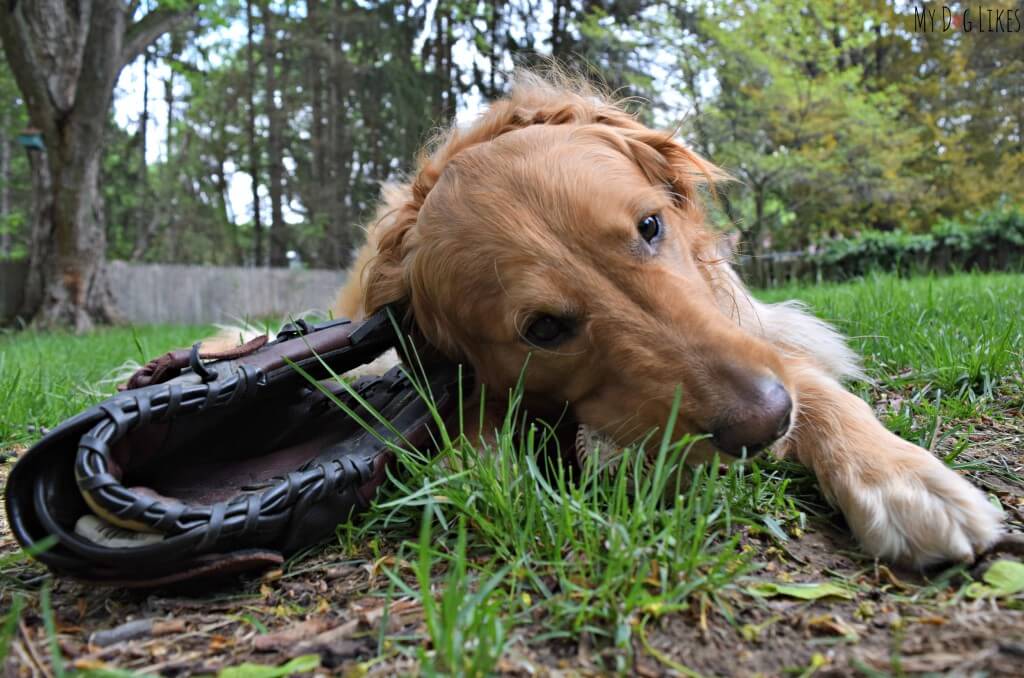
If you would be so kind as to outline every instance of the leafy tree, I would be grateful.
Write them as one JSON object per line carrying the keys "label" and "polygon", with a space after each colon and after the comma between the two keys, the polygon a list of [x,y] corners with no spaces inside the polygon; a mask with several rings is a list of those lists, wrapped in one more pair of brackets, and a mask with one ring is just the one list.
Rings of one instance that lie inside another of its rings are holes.
{"label": "leafy tree", "polygon": [[[48,153],[0,152],[0,173],[10,177],[0,195],[0,251],[31,258],[29,308],[50,308],[39,319],[82,326],[105,316],[102,254],[132,260],[282,266],[292,250],[309,266],[341,268],[348,264],[384,181],[402,176],[434,129],[506,90],[512,66],[542,64],[551,57],[604,78],[619,96],[639,95],[655,105],[636,107],[645,122],[674,121],[685,108],[693,113],[685,132],[695,146],[738,178],[721,196],[723,226],[738,227],[754,254],[873,230],[921,232],[998,202],[1015,203],[1024,190],[1024,34],[921,33],[913,30],[912,7],[884,0],[789,3],[757,0],[736,3],[579,0],[558,0],[541,12],[536,0],[226,0],[199,5],[181,0],[94,1],[84,14],[73,13],[73,2],[17,0],[0,14],[4,44],[18,55],[0,67],[0,101],[13,103],[1,123],[8,139],[25,125],[23,99],[46,136]],[[130,51],[145,54],[147,98],[139,124],[119,128],[109,116],[110,89],[143,25],[151,46]],[[154,109],[168,119],[159,160],[153,162],[144,131]],[[16,48],[59,35],[57,51]],[[180,23],[157,39],[155,17],[172,17]],[[120,11],[98,36],[93,25],[113,7]],[[250,204],[238,206],[239,188],[250,181]],[[35,76],[58,61],[54,79]],[[33,180],[43,201],[26,199]]]}
{"label": "leafy tree", "polygon": [[11,1],[0,5],[0,35],[9,66],[22,93],[33,125],[41,131],[46,146],[45,157],[37,160],[35,195],[38,203],[31,223],[30,270],[25,296],[25,310],[40,326],[69,325],[81,331],[113,317],[104,270],[105,236],[98,180],[101,164],[105,126],[115,84],[123,68],[164,32],[189,18],[188,2],[167,3],[135,19],[138,1],[105,0],[83,3],[68,0]]}

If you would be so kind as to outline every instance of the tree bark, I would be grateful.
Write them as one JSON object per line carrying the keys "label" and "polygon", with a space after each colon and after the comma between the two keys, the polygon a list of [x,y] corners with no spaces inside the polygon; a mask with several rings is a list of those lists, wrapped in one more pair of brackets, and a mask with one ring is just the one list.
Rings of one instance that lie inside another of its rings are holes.
{"label": "tree bark", "polygon": [[174,71],[170,70],[164,82],[164,102],[166,106],[166,118],[165,161],[168,165],[173,166],[175,150],[174,145],[174,107],[175,103],[174,84]]}
{"label": "tree bark", "polygon": [[[342,268],[348,265],[352,248],[352,229],[349,223],[349,205],[353,198],[353,141],[348,119],[353,103],[350,93],[354,88],[354,73],[346,55],[337,50],[331,53],[328,67],[327,94],[329,122],[328,126],[327,173],[328,184],[335,188],[328,201],[329,224],[327,229],[332,235],[332,259],[335,267]],[[331,33],[334,45],[341,43],[344,28],[340,8],[333,7],[330,17]]]}
{"label": "tree bark", "polygon": [[161,34],[189,16],[188,12],[158,10],[131,24],[125,4],[117,0],[74,2],[70,0],[10,0],[0,5],[0,38],[15,79],[25,98],[32,126],[41,129],[47,152],[32,152],[34,200],[32,214],[28,284],[22,313],[40,327],[69,326],[80,332],[91,328],[94,323],[116,320],[105,270],[106,242],[102,201],[98,183],[105,128],[116,82],[123,67]]}
{"label": "tree bark", "polygon": [[757,284],[762,286],[767,284],[763,257],[764,249],[762,240],[764,229],[765,188],[762,184],[753,184],[754,191],[755,213],[754,223],[751,228],[745,235],[750,248],[750,253],[753,263],[753,268]]}
{"label": "tree bark", "polygon": [[[0,259],[5,259],[10,256],[11,244],[9,229],[6,221],[10,211],[10,193],[11,171],[10,165],[11,143],[5,138],[0,138]],[[0,134],[5,134],[10,125],[10,111],[5,107],[0,120]]]}
{"label": "tree bark", "polygon": [[53,244],[51,237],[53,218],[53,196],[52,183],[45,151],[27,150],[32,183],[32,201],[28,218],[33,227],[29,230],[28,251],[30,265],[25,285],[25,292],[20,313],[23,317],[31,317],[33,311],[41,306],[43,293],[46,283],[44,266],[33,264],[51,259]]}
{"label": "tree bark", "polygon": [[256,130],[256,85],[257,67],[255,61],[255,50],[254,41],[255,19],[253,8],[253,0],[246,1],[247,18],[247,63],[249,92],[248,119],[248,132],[249,168],[253,206],[253,254],[255,267],[265,265],[263,249],[263,234],[261,212],[261,203],[259,193],[260,169],[260,154]]}
{"label": "tree bark", "polygon": [[308,67],[311,97],[310,176],[312,187],[307,204],[309,222],[316,224],[322,213],[322,207],[328,193],[325,189],[325,169],[324,156],[325,128],[323,116],[324,77],[322,51],[330,48],[329,44],[324,44],[326,37],[320,14],[320,0],[306,0],[308,55]]}
{"label": "tree bark", "polygon": [[[143,104],[139,122],[139,184],[145,198],[151,198],[148,171],[148,160],[147,155],[148,145],[149,95],[149,75],[152,57],[151,52],[147,50],[144,57],[143,74]],[[133,260],[141,257],[148,245],[148,235],[152,226],[152,222],[147,226],[142,225],[148,220],[147,215],[156,212],[149,199],[140,201],[138,207],[135,211],[135,235],[131,256]]]}
{"label": "tree bark", "polygon": [[436,89],[435,119],[442,124],[446,124],[454,118],[455,111],[454,90],[454,69],[451,58],[451,8],[445,0],[439,0],[434,12],[434,54]]}
{"label": "tree bark", "polygon": [[502,0],[491,0],[490,4],[489,23],[488,27],[489,39],[488,43],[490,68],[489,77],[489,86],[488,97],[492,99],[497,98],[499,94],[497,86],[497,73],[500,67],[500,63],[501,53],[498,46],[499,38],[498,34],[501,23]]}
{"label": "tree bark", "polygon": [[288,239],[283,214],[283,188],[284,176],[282,159],[283,151],[283,135],[281,115],[281,108],[276,101],[279,86],[278,77],[278,43],[273,23],[273,14],[268,2],[260,6],[263,14],[265,32],[262,43],[265,68],[265,112],[268,122],[268,191],[271,202],[270,259],[270,266],[285,266],[288,262],[286,255]]}
{"label": "tree bark", "polygon": [[565,28],[565,19],[564,15],[565,0],[555,0],[554,2],[551,26],[551,48],[552,58],[557,60],[563,57],[564,48],[563,50],[564,42],[563,35]]}

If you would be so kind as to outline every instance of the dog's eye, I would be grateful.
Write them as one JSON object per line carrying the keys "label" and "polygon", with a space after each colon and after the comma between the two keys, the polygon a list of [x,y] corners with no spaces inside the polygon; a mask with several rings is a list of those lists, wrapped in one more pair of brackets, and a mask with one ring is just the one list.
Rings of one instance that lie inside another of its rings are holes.
{"label": "dog's eye", "polygon": [[661,235],[662,231],[662,223],[660,218],[657,214],[652,214],[641,220],[637,225],[637,229],[640,235],[646,242],[651,243]]}
{"label": "dog's eye", "polygon": [[573,329],[573,323],[568,320],[549,315],[543,315],[535,318],[525,331],[524,336],[529,343],[542,348],[548,348],[560,344],[571,336]]}

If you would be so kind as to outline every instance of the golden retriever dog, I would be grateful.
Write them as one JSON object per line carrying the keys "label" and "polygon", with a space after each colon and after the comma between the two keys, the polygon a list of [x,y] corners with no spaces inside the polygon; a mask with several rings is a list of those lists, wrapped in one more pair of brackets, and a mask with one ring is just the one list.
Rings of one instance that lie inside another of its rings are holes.
{"label": "golden retriever dog", "polygon": [[[706,460],[715,450],[730,458],[754,455],[770,445],[812,469],[826,497],[840,508],[865,551],[877,557],[918,567],[949,561],[971,561],[999,537],[1003,516],[975,487],[927,451],[888,432],[865,402],[843,388],[842,379],[861,375],[856,358],[837,332],[795,303],[763,304],[754,299],[719,252],[719,240],[705,223],[700,189],[726,176],[669,133],[648,129],[614,102],[578,83],[522,72],[509,96],[492,104],[472,125],[448,131],[423,157],[408,182],[385,187],[378,217],[333,310],[338,315],[360,318],[392,303],[407,310],[426,342],[449,359],[470,365],[488,394],[505,394],[516,385],[529,355],[523,383],[529,413],[561,413],[567,404],[576,420],[624,447],[665,424],[681,387],[677,431],[709,435],[690,452],[690,461]],[[504,415],[504,402],[489,401],[488,410]]]}

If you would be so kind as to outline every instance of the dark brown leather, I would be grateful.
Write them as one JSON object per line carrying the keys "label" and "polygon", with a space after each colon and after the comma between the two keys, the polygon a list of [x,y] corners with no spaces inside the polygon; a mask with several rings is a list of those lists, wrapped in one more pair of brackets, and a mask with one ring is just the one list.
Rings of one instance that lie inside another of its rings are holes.
{"label": "dark brown leather", "polygon": [[[355,325],[344,320],[280,333],[276,341],[225,354],[193,371],[197,357],[192,351],[172,352],[144,376],[152,382],[179,370],[178,377],[125,391],[59,425],[21,458],[10,474],[5,493],[9,525],[22,546],[32,550],[52,534],[58,543],[35,556],[56,572],[94,581],[143,586],[279,563],[281,558],[319,541],[370,505],[394,458],[394,448],[428,450],[435,438],[435,413],[445,417],[454,409],[459,391],[457,368],[444,362],[430,363],[416,379],[431,392],[436,411],[423,402],[402,368],[349,384],[324,378],[370,361],[396,342],[390,318],[382,313]],[[106,532],[121,530],[160,534],[156,541],[104,541]],[[82,517],[100,527],[83,531],[74,528]],[[381,415],[387,424],[378,421],[364,404]],[[180,367],[182,353],[188,353],[188,367]]]}
{"label": "dark brown leather", "polygon": [[[180,375],[183,370],[189,367],[192,349],[179,349],[165,354],[149,362],[130,376],[128,383],[117,386],[119,391],[134,389],[165,382]],[[268,335],[262,335],[231,349],[220,351],[202,351],[200,347],[199,356],[205,360],[228,360],[237,359],[251,354],[258,350],[268,343],[269,339]]]}

